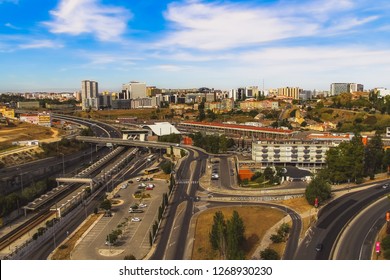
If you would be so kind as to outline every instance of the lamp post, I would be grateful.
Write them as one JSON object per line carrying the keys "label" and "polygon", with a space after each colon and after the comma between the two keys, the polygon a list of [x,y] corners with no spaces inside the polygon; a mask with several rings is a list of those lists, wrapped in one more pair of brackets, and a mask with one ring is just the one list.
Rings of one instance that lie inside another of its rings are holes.
{"label": "lamp post", "polygon": [[21,190],[23,193],[23,174],[21,168],[17,168],[18,173],[20,170],[20,175],[19,173],[20,179]]}
{"label": "lamp post", "polygon": [[63,153],[59,153],[62,155],[62,167],[63,173],[62,171],[63,175],[65,175],[65,169],[64,158],[64,154]]}
{"label": "lamp post", "polygon": [[90,153],[91,159],[90,160],[90,164],[92,164],[92,143],[90,143]]}

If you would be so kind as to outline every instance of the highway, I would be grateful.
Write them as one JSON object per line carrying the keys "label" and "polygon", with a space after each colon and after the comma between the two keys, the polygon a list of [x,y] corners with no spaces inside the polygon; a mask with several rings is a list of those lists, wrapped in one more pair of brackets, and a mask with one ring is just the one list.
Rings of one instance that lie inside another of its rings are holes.
{"label": "highway", "polygon": [[[376,186],[360,191],[344,195],[328,204],[319,212],[318,220],[314,226],[309,230],[307,235],[301,243],[297,252],[296,259],[305,260],[315,260],[313,259],[325,260],[330,259],[331,254],[339,234],[343,230],[344,226],[348,224],[350,220],[367,206],[386,194],[390,193],[390,189],[382,189],[379,184]],[[318,243],[323,245],[323,249],[319,251],[315,250]]]}
{"label": "highway", "polygon": [[[168,209],[167,217],[164,226],[164,230],[161,232],[154,255],[151,259],[157,260],[168,259],[176,259],[181,260],[183,258],[191,217],[193,213],[193,202],[199,183],[199,179],[201,175],[201,162],[207,159],[207,155],[203,153],[199,155],[199,160],[195,160],[195,151],[188,149],[188,156],[181,162],[180,166],[176,172],[176,186],[172,195]],[[193,170],[191,170],[191,162],[195,162],[195,166],[192,165]]]}
{"label": "highway", "polygon": [[363,210],[353,221],[349,223],[340,239],[340,244],[334,254],[332,259],[343,260],[370,260],[372,256],[372,252],[377,235],[386,222],[385,215],[387,211],[390,211],[390,201],[386,196]]}

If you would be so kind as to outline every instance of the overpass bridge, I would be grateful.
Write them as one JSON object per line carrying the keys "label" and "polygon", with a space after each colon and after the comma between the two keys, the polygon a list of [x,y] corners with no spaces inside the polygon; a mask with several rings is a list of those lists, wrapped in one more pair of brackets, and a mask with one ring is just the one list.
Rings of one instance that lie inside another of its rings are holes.
{"label": "overpass bridge", "polygon": [[59,186],[61,182],[62,183],[78,183],[89,184],[89,185],[92,191],[93,189],[93,187],[96,183],[93,179],[89,178],[70,177],[69,177],[64,177],[60,178],[55,178]]}
{"label": "overpass bridge", "polygon": [[156,142],[152,141],[136,141],[127,139],[127,140],[115,138],[109,138],[109,139],[101,137],[76,136],[76,140],[77,140],[85,142],[94,143],[105,144],[110,143],[114,145],[126,146],[139,147],[160,148],[168,148],[172,146],[176,146],[179,144],[173,143]]}

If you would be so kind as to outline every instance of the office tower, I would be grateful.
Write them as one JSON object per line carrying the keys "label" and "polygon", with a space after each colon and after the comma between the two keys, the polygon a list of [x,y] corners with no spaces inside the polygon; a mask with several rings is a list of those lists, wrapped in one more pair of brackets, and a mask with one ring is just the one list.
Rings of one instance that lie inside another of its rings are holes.
{"label": "office tower", "polygon": [[146,83],[131,81],[130,83],[124,84],[122,86],[122,92],[119,97],[121,99],[128,99],[145,98],[146,96]]}

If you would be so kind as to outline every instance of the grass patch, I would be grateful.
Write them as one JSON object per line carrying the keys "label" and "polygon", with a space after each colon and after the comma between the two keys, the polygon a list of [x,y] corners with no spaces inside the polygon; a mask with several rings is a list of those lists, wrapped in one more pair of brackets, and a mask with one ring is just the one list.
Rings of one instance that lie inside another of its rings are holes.
{"label": "grass patch", "polygon": [[209,209],[200,214],[197,220],[196,224],[194,245],[192,255],[192,259],[197,260],[205,260],[218,259],[219,253],[213,250],[209,241],[209,232],[210,232],[214,214],[218,211],[222,211],[225,218],[229,219],[232,215],[233,211],[236,210],[244,221],[245,229],[245,235],[246,241],[243,247],[246,259],[251,259],[252,256],[267,230],[270,228],[284,217],[283,213],[277,210],[264,207],[250,206],[246,206],[242,207],[228,207]]}

